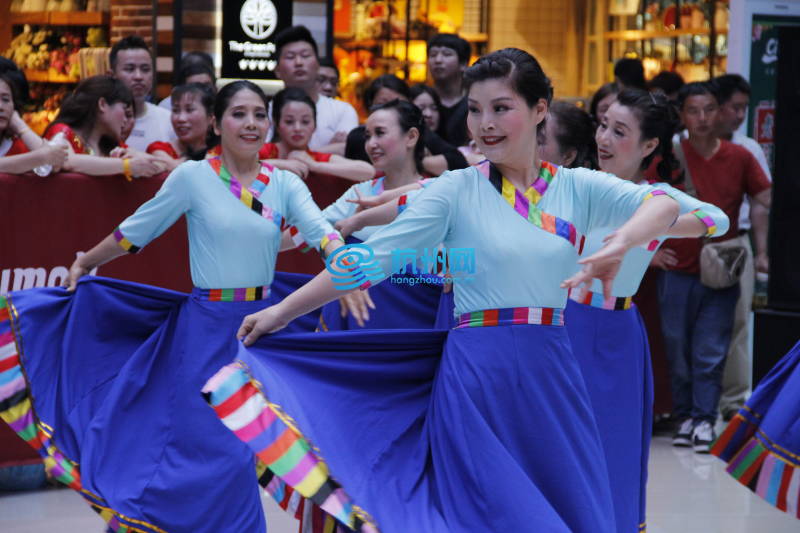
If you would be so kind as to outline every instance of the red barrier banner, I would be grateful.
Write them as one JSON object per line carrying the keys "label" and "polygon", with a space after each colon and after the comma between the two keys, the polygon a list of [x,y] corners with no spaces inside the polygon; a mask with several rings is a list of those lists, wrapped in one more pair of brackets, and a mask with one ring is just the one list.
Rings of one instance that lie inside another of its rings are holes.
{"label": "red barrier banner", "polygon": [[[128,181],[119,176],[93,177],[76,174],[59,174],[44,178],[31,174],[19,176],[0,174],[0,209],[3,214],[4,227],[0,233],[0,294],[33,287],[58,286],[66,277],[70,266],[78,254],[88,250],[112,232],[117,225],[157,192],[166,176]],[[136,255],[125,256],[99,268],[94,274],[139,282],[182,291],[191,290],[185,220],[180,221]]]}
{"label": "red barrier banner", "polygon": [[[35,287],[58,286],[67,278],[68,270],[77,255],[88,250],[113,231],[117,225],[157,192],[166,176],[126,181],[122,176],[94,177],[76,174],[58,174],[43,178],[30,173],[22,176],[0,174],[0,210],[3,214],[0,235],[0,294]],[[175,225],[137,254],[122,257],[98,268],[95,274],[144,283],[186,292],[191,290],[185,220],[181,218]],[[0,424],[0,466],[28,463],[39,456],[4,424]]]}

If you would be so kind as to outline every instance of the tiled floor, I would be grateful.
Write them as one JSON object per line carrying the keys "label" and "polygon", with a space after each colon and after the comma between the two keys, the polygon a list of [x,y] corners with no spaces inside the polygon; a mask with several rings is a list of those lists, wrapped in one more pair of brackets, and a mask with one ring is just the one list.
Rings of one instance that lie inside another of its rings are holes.
{"label": "tiled floor", "polygon": [[[657,437],[653,442],[650,467],[648,533],[799,533],[800,521],[770,506],[737,483],[724,472],[721,461],[710,456],[698,455],[688,449],[672,448],[667,437]],[[102,533],[104,528],[98,516],[73,492],[65,489],[19,494],[0,494],[0,533]],[[271,502],[265,502],[270,533],[296,533],[296,522],[287,516]]]}

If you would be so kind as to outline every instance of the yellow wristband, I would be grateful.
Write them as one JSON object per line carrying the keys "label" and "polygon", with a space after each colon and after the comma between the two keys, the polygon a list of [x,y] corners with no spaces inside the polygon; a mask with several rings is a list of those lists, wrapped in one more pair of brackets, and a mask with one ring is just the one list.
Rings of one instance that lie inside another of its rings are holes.
{"label": "yellow wristband", "polygon": [[123,174],[128,181],[132,181],[133,177],[132,175],[130,159],[126,158],[122,160],[123,162]]}

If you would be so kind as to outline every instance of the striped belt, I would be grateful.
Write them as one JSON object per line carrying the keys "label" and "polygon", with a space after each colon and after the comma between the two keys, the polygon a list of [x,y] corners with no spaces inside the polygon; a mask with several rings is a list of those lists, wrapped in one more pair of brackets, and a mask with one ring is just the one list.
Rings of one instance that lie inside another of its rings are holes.
{"label": "striped belt", "polygon": [[235,302],[246,301],[255,301],[265,299],[270,295],[270,286],[264,286],[262,287],[234,288],[232,289],[205,289],[194,287],[192,290],[192,296],[200,300],[209,301]]}
{"label": "striped belt", "polygon": [[608,310],[627,310],[631,308],[632,302],[632,297],[613,297],[605,299],[602,294],[590,291],[585,289],[579,290],[572,290],[569,295],[570,299],[581,304]]}
{"label": "striped belt", "polygon": [[524,324],[539,325],[549,325],[562,326],[564,322],[563,309],[557,308],[525,307],[490,309],[461,314],[456,318],[457,324],[455,328],[514,325]]}

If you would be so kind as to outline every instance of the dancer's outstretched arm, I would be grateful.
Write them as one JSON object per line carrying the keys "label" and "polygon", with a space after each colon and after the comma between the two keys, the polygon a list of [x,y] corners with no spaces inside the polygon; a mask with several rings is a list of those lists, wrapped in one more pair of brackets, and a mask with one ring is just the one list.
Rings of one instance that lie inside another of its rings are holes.
{"label": "dancer's outstretched arm", "polygon": [[606,245],[594,254],[579,261],[585,267],[580,271],[560,284],[562,288],[574,288],[586,283],[591,283],[593,278],[600,279],[603,284],[604,298],[611,298],[612,283],[619,269],[625,254],[632,248],[648,242],[658,237],[666,234],[678,215],[679,207],[676,201],[664,195],[655,197],[645,202],[636,210],[631,218],[616,231],[605,238]]}

